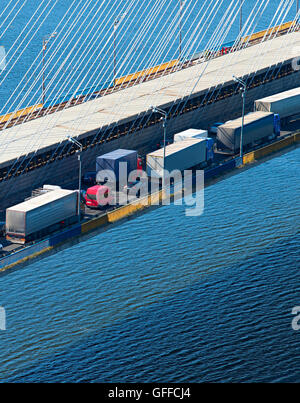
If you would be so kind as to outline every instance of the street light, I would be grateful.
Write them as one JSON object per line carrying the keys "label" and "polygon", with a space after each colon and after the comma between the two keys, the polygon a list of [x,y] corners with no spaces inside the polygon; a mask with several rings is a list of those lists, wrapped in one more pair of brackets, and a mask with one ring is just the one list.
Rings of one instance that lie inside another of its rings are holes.
{"label": "street light", "polygon": [[52,38],[56,35],[57,35],[57,32],[55,32],[51,34],[51,35],[44,38],[43,39],[43,47],[42,66],[42,104],[44,104],[45,98],[45,52],[47,48],[47,44],[50,40]]}
{"label": "street light", "polygon": [[68,141],[72,143],[78,147],[80,151],[79,151],[78,155],[79,167],[79,192],[77,204],[78,220],[79,224],[80,222],[80,211],[81,193],[81,155],[83,148],[82,144],[71,136],[68,136]]}
{"label": "street light", "polygon": [[182,12],[183,6],[185,2],[185,0],[179,0],[180,11],[179,24],[179,60],[181,60],[182,46]]}
{"label": "street light", "polygon": [[114,81],[116,78],[116,30],[122,20],[126,15],[127,14],[126,12],[120,15],[120,16],[115,18],[114,23],[113,38],[114,56],[114,73],[113,71]]}
{"label": "street light", "polygon": [[152,112],[161,114],[163,117],[163,123],[164,135],[163,158],[163,167],[162,184],[163,189],[165,185],[165,165],[166,147],[166,134],[167,120],[167,116],[168,116],[167,112],[157,107],[152,107]]}
{"label": "street light", "polygon": [[246,82],[239,78],[233,75],[233,77],[234,81],[235,81],[241,85],[242,97],[243,102],[242,111],[242,122],[240,140],[240,156],[241,162],[243,165],[243,141],[244,123],[245,105],[246,91],[247,89]]}

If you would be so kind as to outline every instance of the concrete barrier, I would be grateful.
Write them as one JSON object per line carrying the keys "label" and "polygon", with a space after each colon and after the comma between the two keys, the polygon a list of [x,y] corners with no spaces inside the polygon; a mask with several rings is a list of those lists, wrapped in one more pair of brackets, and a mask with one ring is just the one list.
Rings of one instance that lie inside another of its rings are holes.
{"label": "concrete barrier", "polygon": [[108,219],[107,214],[106,214],[102,216],[94,219],[81,225],[81,233],[83,234],[89,232],[102,226],[104,226],[108,223]]}
{"label": "concrete barrier", "polygon": [[293,144],[300,142],[300,133],[296,133],[292,135],[276,142],[268,145],[264,147],[246,154],[243,157],[243,162],[244,164],[248,164],[253,162],[256,160],[268,155],[272,153],[280,150]]}
{"label": "concrete barrier", "polygon": [[259,40],[265,37],[271,36],[276,34],[277,35],[292,28],[296,25],[296,21],[291,21],[275,26],[271,28],[257,32],[251,35],[246,36],[240,39],[242,43],[247,43],[252,41]]}
{"label": "concrete barrier", "polygon": [[49,242],[49,246],[54,246],[64,242],[65,241],[74,237],[81,235],[81,225],[78,225],[74,227],[65,231],[54,235],[50,237]]}
{"label": "concrete barrier", "polygon": [[42,109],[43,105],[44,104],[38,104],[36,105],[30,106],[26,108],[19,110],[15,112],[9,113],[5,115],[0,116],[0,123],[2,123],[6,122],[10,120],[16,119],[20,117],[24,117],[24,116],[32,113],[41,109]]}
{"label": "concrete barrier", "polygon": [[158,205],[162,200],[164,196],[162,191],[160,191],[148,196],[145,198],[132,203],[127,205],[108,213],[107,215],[108,221],[112,223],[120,220],[135,213],[136,212],[144,209],[151,206],[152,205]]}
{"label": "concrete barrier", "polygon": [[247,164],[251,163],[255,161],[255,153],[253,152],[252,152],[245,154],[243,157],[243,164]]}
{"label": "concrete barrier", "polygon": [[25,262],[46,252],[47,251],[52,249],[49,244],[49,239],[40,242],[36,244],[29,246],[1,259],[0,262],[0,271],[6,270],[10,268],[15,267],[14,266]]}
{"label": "concrete barrier", "polygon": [[129,204],[120,208],[117,209],[107,214],[108,222],[112,223],[118,221],[135,213],[136,212],[145,208],[148,206],[148,202],[146,205],[140,202],[136,202],[136,203]]}
{"label": "concrete barrier", "polygon": [[255,151],[254,152],[255,159],[258,159],[270,154],[271,153],[277,151],[281,149],[289,146],[293,144],[294,142],[294,137],[292,136],[287,138],[286,138],[277,142],[264,147]]}
{"label": "concrete barrier", "polygon": [[296,143],[300,142],[300,132],[296,133],[294,136],[294,140]]}
{"label": "concrete barrier", "polygon": [[212,178],[221,174],[227,170],[230,170],[235,168],[236,166],[236,160],[234,159],[231,160],[226,162],[221,165],[218,166],[205,171],[204,176],[205,180]]}
{"label": "concrete barrier", "polygon": [[157,73],[162,72],[175,66],[179,64],[179,60],[175,59],[165,63],[137,72],[115,79],[115,83],[114,83],[116,86],[119,85],[134,81],[140,78],[153,75]]}

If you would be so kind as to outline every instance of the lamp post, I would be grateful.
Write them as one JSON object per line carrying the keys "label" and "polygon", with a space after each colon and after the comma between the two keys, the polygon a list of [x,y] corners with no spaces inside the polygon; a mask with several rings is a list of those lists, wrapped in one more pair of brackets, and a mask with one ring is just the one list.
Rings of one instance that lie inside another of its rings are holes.
{"label": "lamp post", "polygon": [[45,52],[47,48],[47,45],[50,39],[57,35],[57,32],[55,32],[51,34],[51,35],[44,38],[43,39],[43,45],[42,64],[42,104],[44,104],[45,98]]}
{"label": "lamp post", "polygon": [[299,9],[299,0],[297,0],[296,5],[296,11],[298,15]]}
{"label": "lamp post", "polygon": [[179,0],[180,13],[179,20],[179,60],[181,60],[182,46],[182,12],[183,6],[185,2],[185,0]]}
{"label": "lamp post", "polygon": [[77,204],[78,221],[80,224],[80,212],[81,194],[81,155],[83,148],[82,144],[71,136],[68,136],[68,140],[79,148],[78,156],[79,166],[79,192]]}
{"label": "lamp post", "polygon": [[233,77],[234,81],[235,81],[241,85],[242,97],[242,122],[240,140],[240,156],[241,162],[243,165],[243,140],[244,124],[245,106],[246,91],[247,89],[246,82],[239,78],[233,75]]}
{"label": "lamp post", "polygon": [[113,44],[114,62],[113,75],[114,81],[116,78],[116,32],[117,28],[119,25],[121,21],[126,15],[128,13],[123,13],[118,17],[114,19],[113,39]]}
{"label": "lamp post", "polygon": [[167,119],[167,112],[157,107],[152,107],[152,111],[161,114],[163,118],[163,130],[164,134],[163,136],[164,140],[163,151],[163,167],[162,184],[163,189],[165,186],[165,165],[166,147],[166,137]]}

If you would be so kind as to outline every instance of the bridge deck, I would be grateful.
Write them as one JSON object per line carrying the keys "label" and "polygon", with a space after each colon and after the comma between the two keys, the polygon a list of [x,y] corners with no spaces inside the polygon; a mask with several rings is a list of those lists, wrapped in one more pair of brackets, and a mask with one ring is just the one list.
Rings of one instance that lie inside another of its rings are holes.
{"label": "bridge deck", "polygon": [[300,32],[295,32],[274,39],[209,61],[198,64],[172,74],[133,86],[108,95],[22,124],[2,131],[0,137],[1,150],[0,159],[0,167],[5,167],[16,159],[34,152],[43,152],[66,139],[68,135],[77,136],[99,129],[115,122],[125,122],[131,120],[135,117],[148,111],[150,106],[163,106],[174,102],[185,96],[202,92],[221,84],[232,81],[233,74],[239,77],[266,69],[272,65],[292,59],[300,55]]}

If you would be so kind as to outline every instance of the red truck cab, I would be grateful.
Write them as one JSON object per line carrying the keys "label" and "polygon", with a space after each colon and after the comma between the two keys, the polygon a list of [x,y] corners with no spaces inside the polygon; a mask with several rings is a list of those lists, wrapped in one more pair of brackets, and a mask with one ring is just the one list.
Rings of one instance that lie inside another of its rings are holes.
{"label": "red truck cab", "polygon": [[95,185],[95,186],[88,188],[85,196],[85,200],[87,207],[95,208],[104,207],[109,204],[111,204],[113,199],[111,195],[110,194],[110,190],[108,186],[102,185]]}

